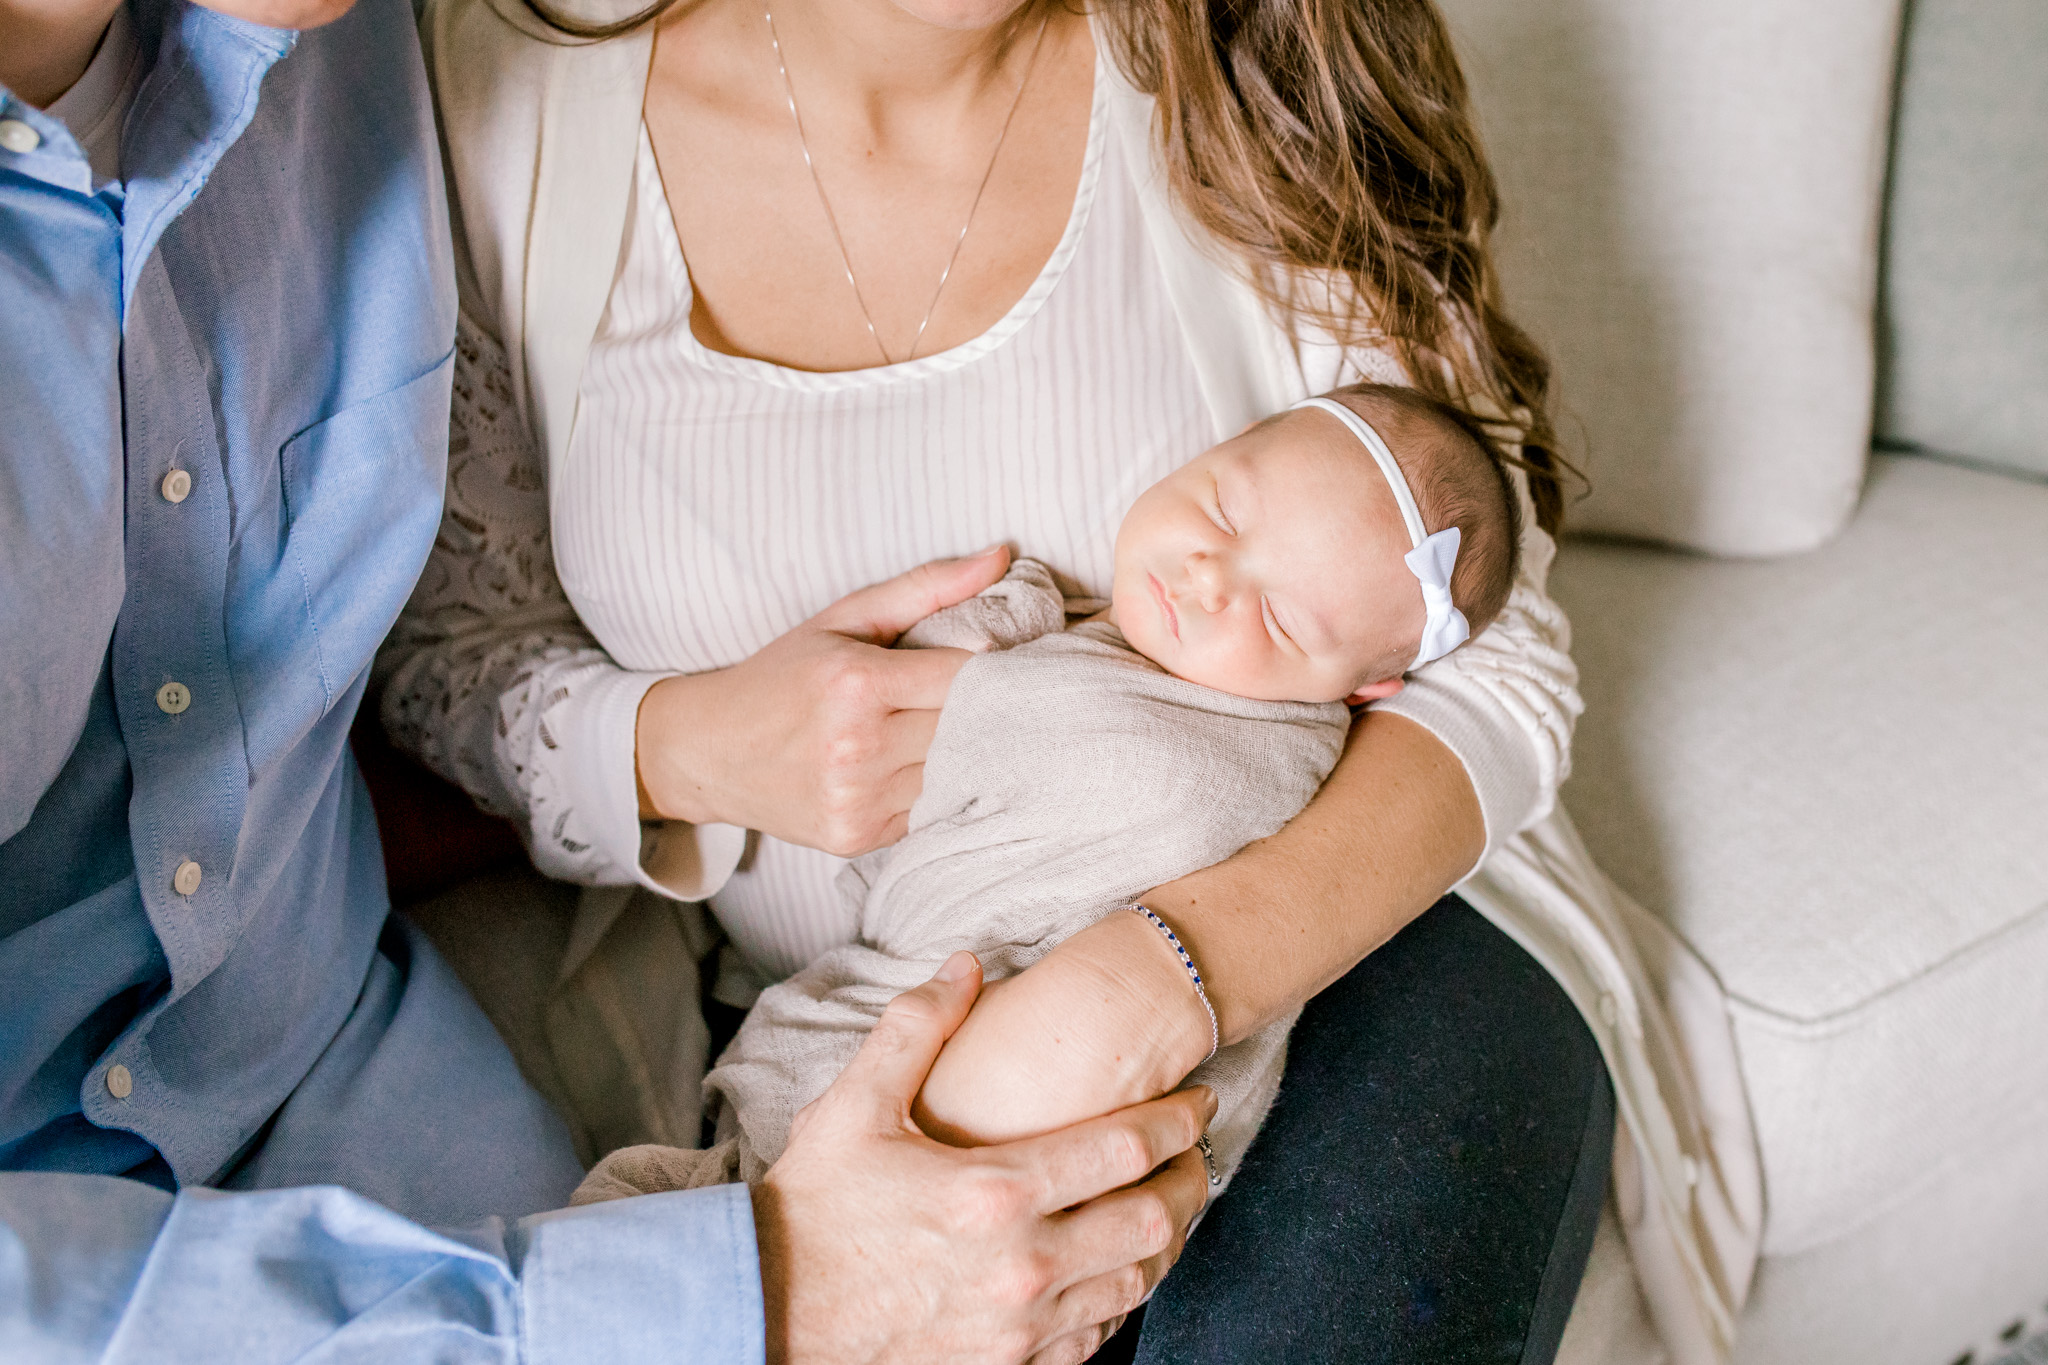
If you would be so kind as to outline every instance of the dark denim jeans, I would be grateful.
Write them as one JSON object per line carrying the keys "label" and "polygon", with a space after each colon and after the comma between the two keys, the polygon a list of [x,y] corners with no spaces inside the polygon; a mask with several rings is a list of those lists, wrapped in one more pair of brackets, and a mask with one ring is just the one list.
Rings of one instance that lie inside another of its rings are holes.
{"label": "dark denim jeans", "polygon": [[1321,1362],[1385,1362],[1389,1365],[1545,1365],[1552,1360],[1584,1270],[1606,1187],[1615,1115],[1613,1092],[1595,1041],[1562,990],[1514,942],[1460,900],[1448,896],[1309,1004],[1296,1027],[1277,1104],[1228,1192],[1213,1206],[1147,1309],[1095,1358],[1144,1365],[1317,1365]]}

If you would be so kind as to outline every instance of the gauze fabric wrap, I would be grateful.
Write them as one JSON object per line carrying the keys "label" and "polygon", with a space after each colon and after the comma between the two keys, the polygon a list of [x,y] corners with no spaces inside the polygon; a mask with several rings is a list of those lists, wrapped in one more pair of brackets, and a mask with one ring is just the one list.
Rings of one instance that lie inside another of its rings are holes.
{"label": "gauze fabric wrap", "polygon": [[[1158,886],[1223,859],[1283,826],[1312,798],[1338,759],[1350,724],[1345,705],[1252,701],[1174,678],[1128,648],[1113,625],[1089,621],[968,660],[948,693],[904,840],[853,862],[838,884],[857,914],[858,942],[835,949],[763,993],[704,1086],[719,1115],[720,1143],[705,1153],[631,1147],[600,1161],[577,1194],[577,1202],[761,1175],[785,1146],[793,1116],[837,1078],[891,998],[926,981],[949,954],[962,948],[976,952],[990,981],[1019,973],[1069,936]],[[1227,1181],[1254,1137],[1278,1085],[1292,1015],[1217,1053],[1188,1079],[1214,1088],[1220,1105],[1210,1130],[1219,1173]],[[1022,560],[1003,583],[918,635],[958,645],[961,618],[980,619],[997,639],[1017,620],[1061,621],[1062,602],[1042,566]],[[1230,963],[1206,962],[1204,972],[1227,977]]]}

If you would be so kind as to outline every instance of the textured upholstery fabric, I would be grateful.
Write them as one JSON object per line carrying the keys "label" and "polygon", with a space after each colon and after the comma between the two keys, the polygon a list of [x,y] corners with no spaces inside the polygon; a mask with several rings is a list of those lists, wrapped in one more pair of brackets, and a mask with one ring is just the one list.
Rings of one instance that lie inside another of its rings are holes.
{"label": "textured upholstery fabric", "polygon": [[1553,586],[1573,617],[1587,703],[1565,799],[1596,858],[1623,887],[1699,950],[1727,988],[1766,1173],[1766,1253],[1790,1252],[1834,1238],[1904,1196],[2048,1092],[2048,823],[2048,628],[2048,488],[1917,459],[1879,459],[1862,512],[1840,542],[1817,554],[1777,563],[1720,562],[1614,544],[1571,544],[1559,558]]}
{"label": "textured upholstery fabric", "polygon": [[1900,0],[1737,0],[1712,7],[1657,0],[1442,0],[1467,69],[1507,208],[1501,231],[1503,273],[1513,310],[1555,357],[1568,439],[1581,430],[1594,493],[1574,514],[1578,529],[1642,537],[1722,554],[1765,555],[1812,548],[1836,532],[1852,510],[1866,461],[1873,386],[1876,247]]}
{"label": "textured upholstery fabric", "polygon": [[[1966,1160],[1947,1162],[1911,1197],[1843,1237],[1797,1253],[1764,1258],[1742,1322],[1733,1365],[1948,1365],[1974,1346],[1983,1365],[2003,1358],[1991,1339],[2014,1320],[2037,1319],[2048,1294],[2048,1162],[2043,1161],[2039,1133],[2048,1113],[2038,1107],[1971,1149]],[[1611,1203],[1604,1216],[1556,1365],[1669,1365],[1669,1356],[1650,1328]]]}
{"label": "textured upholstery fabric", "polygon": [[1849,1236],[1794,1254],[1764,1259],[1745,1315],[1735,1365],[1814,1365],[1818,1362],[1853,1362],[1857,1365],[1948,1365],[1974,1347],[1977,1365],[1995,1365],[2004,1357],[1995,1337],[2009,1322],[2037,1318],[2048,1297],[2048,1167],[2041,1138],[2048,1107],[2038,1107],[1972,1147],[1965,1158],[1945,1163],[1927,1186]]}
{"label": "textured upholstery fabric", "polygon": [[1879,433],[1888,438],[2048,476],[2048,192],[2048,6],[2037,0],[1915,0],[1905,41],[1886,242]]}

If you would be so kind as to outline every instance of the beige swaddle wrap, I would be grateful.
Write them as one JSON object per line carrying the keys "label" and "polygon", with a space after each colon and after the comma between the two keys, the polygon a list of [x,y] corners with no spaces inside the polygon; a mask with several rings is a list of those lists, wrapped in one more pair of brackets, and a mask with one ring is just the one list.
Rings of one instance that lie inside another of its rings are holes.
{"label": "beige swaddle wrap", "polygon": [[[629,1147],[598,1163],[577,1193],[576,1202],[759,1177],[784,1148],[794,1116],[838,1077],[892,997],[925,982],[952,951],[970,949],[991,981],[1021,972],[1070,935],[1160,885],[1217,862],[1279,829],[1308,802],[1338,760],[1350,722],[1345,705],[1247,700],[1175,678],[1129,649],[1113,625],[1088,621],[1063,630],[1065,606],[1044,567],[1026,559],[989,592],[923,622],[905,643],[994,649],[966,662],[947,695],[905,838],[848,866],[838,884],[857,918],[857,941],[832,950],[763,994],[704,1085],[718,1116],[720,1142],[708,1151]],[[1214,1088],[1220,1105],[1210,1130],[1219,1172],[1226,1180],[1250,1144],[1278,1087],[1292,1015],[1219,1052],[1188,1079]]]}

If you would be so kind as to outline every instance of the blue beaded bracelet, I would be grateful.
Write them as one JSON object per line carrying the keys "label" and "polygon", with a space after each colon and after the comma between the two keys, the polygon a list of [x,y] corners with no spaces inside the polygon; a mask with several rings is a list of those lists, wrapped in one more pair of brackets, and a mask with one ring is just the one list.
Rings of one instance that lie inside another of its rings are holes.
{"label": "blue beaded bracelet", "polygon": [[1148,907],[1134,903],[1127,908],[1141,915],[1162,933],[1186,970],[1199,1000],[1208,1016],[1211,1027],[1211,1049],[1205,1061],[1215,1056],[1220,1044],[1220,1029],[1217,1015],[1206,989],[1202,976],[1191,955],[1176,933],[1164,920]]}

